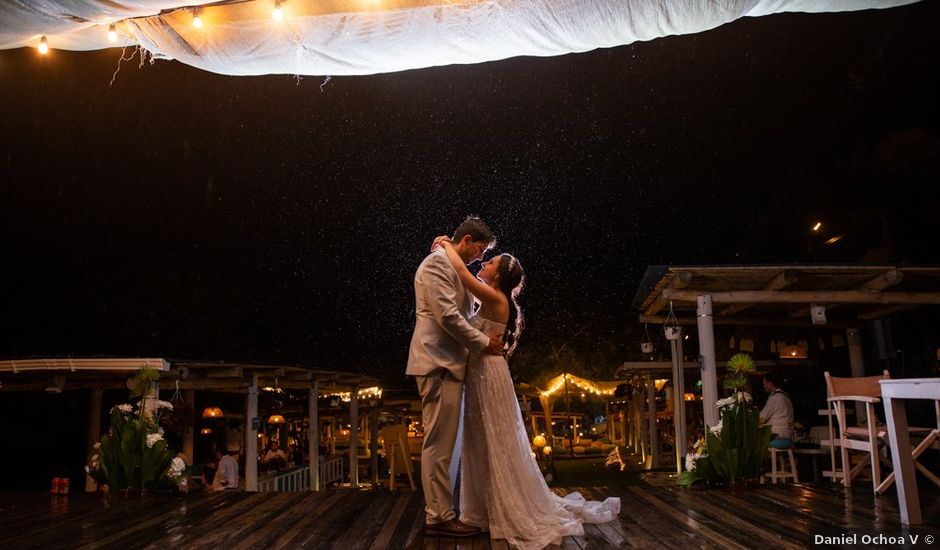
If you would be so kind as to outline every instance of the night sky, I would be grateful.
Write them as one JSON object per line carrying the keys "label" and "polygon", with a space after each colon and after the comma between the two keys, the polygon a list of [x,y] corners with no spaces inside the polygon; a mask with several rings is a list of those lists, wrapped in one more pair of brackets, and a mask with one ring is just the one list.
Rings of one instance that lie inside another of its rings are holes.
{"label": "night sky", "polygon": [[[412,387],[403,374],[414,314],[412,276],[434,235],[451,232],[467,213],[481,214],[499,236],[498,250],[517,254],[527,271],[526,312],[529,326],[520,346],[544,347],[581,335],[618,350],[611,358],[624,361],[638,340],[631,303],[648,264],[808,262],[939,262],[940,90],[940,2],[925,2],[894,10],[818,15],[791,14],[744,20],[704,33],[555,58],[526,58],[363,77],[290,77],[230,77],[210,74],[175,62],[126,63],[109,87],[121,51],[54,52],[44,59],[31,50],[0,51],[0,222],[2,229],[0,356],[139,356],[298,364],[376,374],[392,387]],[[812,238],[808,229],[819,218],[826,234]],[[836,233],[846,236],[834,246],[821,243]]]}

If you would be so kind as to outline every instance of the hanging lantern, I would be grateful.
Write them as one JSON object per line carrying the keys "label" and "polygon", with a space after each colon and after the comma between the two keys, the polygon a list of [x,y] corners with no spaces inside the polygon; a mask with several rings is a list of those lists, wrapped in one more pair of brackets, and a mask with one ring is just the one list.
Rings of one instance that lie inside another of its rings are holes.
{"label": "hanging lantern", "polygon": [[547,443],[546,439],[544,435],[538,435],[533,438],[533,442],[535,447],[544,447]]}
{"label": "hanging lantern", "polygon": [[283,416],[278,414],[274,414],[269,417],[267,422],[269,423],[267,424],[284,424],[285,420]]}
{"label": "hanging lantern", "polygon": [[200,435],[211,435],[212,433],[212,429],[207,427],[200,430]]}
{"label": "hanging lantern", "polygon": [[218,407],[207,407],[202,414],[202,418],[220,418],[224,417],[223,411]]}
{"label": "hanging lantern", "polygon": [[650,335],[648,329],[648,325],[644,323],[644,336],[641,342],[641,350],[643,354],[648,354],[653,352],[653,346]]}
{"label": "hanging lantern", "polygon": [[543,449],[543,454],[546,456],[550,456],[552,453],[552,447],[550,446],[545,446]]}

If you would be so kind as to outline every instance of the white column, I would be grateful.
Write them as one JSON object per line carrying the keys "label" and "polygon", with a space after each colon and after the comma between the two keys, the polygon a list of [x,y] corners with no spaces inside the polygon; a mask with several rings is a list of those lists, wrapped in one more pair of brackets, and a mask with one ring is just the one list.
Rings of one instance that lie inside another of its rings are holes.
{"label": "white column", "polygon": [[[848,328],[846,332],[850,366],[853,377],[861,377],[865,376],[864,356],[860,332],[859,328]],[[865,418],[865,404],[861,402],[855,402],[855,418],[860,419]]]}
{"label": "white column", "polygon": [[310,491],[320,491],[319,466],[319,450],[320,434],[318,414],[318,381],[314,381],[312,386],[308,392],[308,440],[309,454],[308,459],[310,471]]}
{"label": "white column", "polygon": [[646,374],[648,409],[648,423],[649,443],[650,453],[652,457],[652,467],[655,468],[659,467],[659,451],[657,427],[656,415],[655,388],[655,381],[651,374]]}
{"label": "white column", "polygon": [[248,389],[246,401],[245,430],[245,491],[257,491],[258,439],[258,432],[256,425],[260,422],[258,419],[258,374],[252,374],[252,384]]}
{"label": "white column", "polygon": [[[194,461],[194,425],[191,423],[183,428],[182,445],[182,451],[190,462],[190,466]],[[195,406],[195,394],[194,390],[184,390],[183,395],[184,402],[188,406],[190,410],[194,410]]]}
{"label": "white column", "polygon": [[712,301],[710,295],[702,295],[697,297],[697,320],[700,352],[701,358],[703,407],[706,427],[712,427],[718,425],[719,419],[716,404],[718,397],[716,364],[712,312]]}
{"label": "white column", "polygon": [[[94,446],[100,439],[101,410],[103,390],[99,388],[91,390],[89,409],[89,415],[87,441],[87,457],[90,461],[91,456],[98,453]],[[90,475],[86,475],[86,483],[85,488],[86,492],[95,492],[97,489],[97,485]]]}
{"label": "white column", "polygon": [[358,385],[351,388],[350,401],[350,407],[349,409],[350,419],[349,462],[350,466],[349,477],[351,485],[356,486],[359,484],[358,475],[358,453],[357,449],[358,437]]}

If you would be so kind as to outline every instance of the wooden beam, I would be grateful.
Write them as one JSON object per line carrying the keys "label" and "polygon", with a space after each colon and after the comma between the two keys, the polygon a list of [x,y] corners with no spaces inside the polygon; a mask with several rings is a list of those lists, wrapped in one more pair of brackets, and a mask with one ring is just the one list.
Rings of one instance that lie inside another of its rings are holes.
{"label": "wooden beam", "polygon": [[[684,289],[692,280],[692,272],[683,270],[677,273],[667,287],[669,289]],[[668,302],[668,299],[664,298],[661,292],[660,296],[645,310],[644,314],[649,315],[654,315],[664,308]]]}
{"label": "wooden beam", "polygon": [[[764,291],[771,291],[780,290],[794,284],[798,279],[797,271],[791,270],[785,270],[780,273],[763,288]],[[730,305],[720,312],[718,316],[730,316],[752,307],[754,303],[743,302]]]}
{"label": "wooden beam", "polygon": [[[775,327],[814,327],[808,319],[790,319],[785,316],[780,318],[774,317],[713,317],[713,324],[725,326],[752,326]],[[663,316],[650,316],[642,315],[638,318],[641,323],[658,324],[664,324],[667,318]],[[846,322],[830,320],[825,326],[819,326],[819,328],[846,328],[850,325]],[[697,321],[692,317],[678,316],[677,320],[680,325],[689,326],[696,325]]]}
{"label": "wooden beam", "polygon": [[713,303],[737,303],[744,302],[767,303],[822,303],[827,304],[840,303],[898,305],[909,304],[940,305],[940,292],[873,292],[854,290],[828,291],[734,291],[714,292],[695,290],[679,290],[665,289],[662,295],[668,299],[694,303],[699,295],[711,295]]}
{"label": "wooden beam", "polygon": [[875,309],[859,314],[857,319],[864,320],[870,320],[890,317],[908,310],[917,308],[917,305],[897,305],[895,306],[889,306]]}
{"label": "wooden beam", "polygon": [[[903,278],[903,274],[898,268],[888,270],[858,286],[855,290],[864,291],[880,291],[895,286],[901,282]],[[790,312],[790,317],[797,317],[810,318],[809,306],[805,306],[796,309]],[[837,308],[839,304],[827,304],[827,312],[831,312],[833,309]]]}

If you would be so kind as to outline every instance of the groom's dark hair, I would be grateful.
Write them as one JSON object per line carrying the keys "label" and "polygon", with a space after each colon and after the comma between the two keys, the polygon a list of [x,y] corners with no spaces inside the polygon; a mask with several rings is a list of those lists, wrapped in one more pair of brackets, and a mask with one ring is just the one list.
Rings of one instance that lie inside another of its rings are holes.
{"label": "groom's dark hair", "polygon": [[452,241],[456,243],[463,239],[464,236],[469,235],[474,242],[486,242],[491,248],[495,243],[495,237],[492,232],[488,227],[478,216],[470,215],[460,224],[453,234]]}

